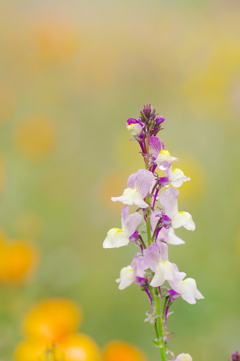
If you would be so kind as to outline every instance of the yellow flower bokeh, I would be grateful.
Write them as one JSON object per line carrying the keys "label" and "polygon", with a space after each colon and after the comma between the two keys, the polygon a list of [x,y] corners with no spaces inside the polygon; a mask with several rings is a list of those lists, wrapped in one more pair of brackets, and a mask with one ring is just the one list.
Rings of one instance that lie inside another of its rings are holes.
{"label": "yellow flower bokeh", "polygon": [[36,339],[32,339],[28,338],[20,342],[17,346],[14,352],[14,360],[19,361],[39,361],[40,357],[44,352],[46,348],[46,343],[42,340]]}
{"label": "yellow flower bokeh", "polygon": [[71,60],[75,56],[78,49],[80,40],[79,35],[74,28],[67,21],[56,18],[45,17],[39,17],[36,21],[32,26],[32,33],[34,41],[36,48],[36,53],[41,63],[55,63],[60,61],[65,62]]}
{"label": "yellow flower bokeh", "polygon": [[51,350],[56,344],[60,354],[64,355],[64,361],[100,361],[100,349],[94,340],[86,334],[77,332],[77,329],[81,323],[83,314],[81,309],[77,304],[70,300],[65,298],[52,298],[50,299],[45,299],[37,303],[27,314],[23,322],[23,326],[26,338],[17,345],[15,352],[15,356],[14,360],[19,361],[38,361],[44,354],[47,348]]}
{"label": "yellow flower bokeh", "polygon": [[131,173],[127,173],[126,171],[116,171],[110,174],[107,174],[100,184],[99,189],[99,195],[102,202],[105,206],[113,211],[118,212],[122,209],[123,206],[121,202],[112,202],[111,197],[120,196],[123,192],[127,185],[127,180]]}
{"label": "yellow flower bokeh", "polygon": [[65,361],[100,361],[100,350],[98,346],[94,340],[89,336],[83,333],[72,333],[67,336],[59,343],[59,347],[63,350],[65,357]]}
{"label": "yellow flower bokeh", "polygon": [[41,301],[34,306],[29,312],[26,316],[23,325],[24,330],[27,335],[32,338],[37,339],[41,339],[47,342],[58,342],[64,338],[68,334],[75,331],[79,326],[82,319],[82,312],[79,306],[78,306],[73,302],[67,299],[56,298]]}
{"label": "yellow flower bokeh", "polygon": [[0,246],[1,253],[0,262],[0,283],[12,285],[20,284],[28,280],[33,274],[38,264],[39,257],[39,253],[35,245],[31,242],[24,240],[9,240],[3,235],[1,235]]}
{"label": "yellow flower bokeh", "polygon": [[23,117],[18,124],[15,130],[14,137],[15,143],[20,153],[32,159],[38,159],[43,157],[49,154],[52,150],[55,144],[56,136],[54,127],[50,119],[44,115],[38,114],[30,114]]}
{"label": "yellow flower bokeh", "polygon": [[104,349],[103,350],[103,356],[102,361],[147,361],[147,356],[143,353],[144,352],[133,345],[129,343],[117,340],[114,340],[105,345]]}

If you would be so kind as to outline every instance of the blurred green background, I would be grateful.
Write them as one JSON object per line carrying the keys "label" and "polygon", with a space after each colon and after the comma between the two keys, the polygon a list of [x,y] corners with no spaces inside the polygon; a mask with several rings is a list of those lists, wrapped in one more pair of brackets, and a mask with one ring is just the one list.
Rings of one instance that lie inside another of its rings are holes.
{"label": "blurred green background", "polygon": [[120,195],[126,184],[127,177],[143,166],[137,144],[131,142],[124,123],[128,117],[137,117],[144,104],[151,103],[166,120],[160,136],[173,156],[181,158],[179,166],[192,180],[180,188],[179,210],[190,211],[197,226],[195,233],[180,230],[176,233],[185,239],[187,245],[170,248],[170,260],[177,263],[180,269],[197,280],[198,288],[206,298],[193,306],[178,298],[173,307],[174,312],[169,321],[169,330],[176,333],[169,346],[176,353],[189,352],[195,361],[211,361],[226,360],[232,351],[240,347],[240,232],[239,221],[240,187],[239,183],[240,77],[240,52],[239,1],[141,0],[102,1],[2,0],[0,4],[0,149],[1,229],[12,239],[25,239],[33,242],[39,250],[40,258],[37,270],[27,282],[15,285],[0,285],[0,356],[2,360],[11,360],[14,347],[22,337],[21,322],[26,312],[39,299],[56,296],[69,297],[82,306],[85,316],[81,330],[88,333],[101,345],[112,339],[121,339],[135,344],[147,352],[151,361],[158,361],[158,352],[151,342],[153,331],[150,325],[142,323],[149,308],[145,295],[134,285],[123,291],[119,291],[115,282],[121,268],[129,264],[136,249],[132,246],[103,251],[102,243],[109,228],[120,226],[120,205],[111,202],[109,197]]}

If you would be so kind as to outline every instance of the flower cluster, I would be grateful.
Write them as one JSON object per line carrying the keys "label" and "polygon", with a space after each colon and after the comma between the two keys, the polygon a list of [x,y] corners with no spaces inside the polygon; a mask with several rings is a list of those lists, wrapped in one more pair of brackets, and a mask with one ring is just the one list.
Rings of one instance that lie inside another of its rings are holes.
{"label": "flower cluster", "polygon": [[75,303],[69,299],[61,298],[45,299],[37,303],[27,314],[23,322],[23,328],[26,337],[17,346],[13,357],[14,361],[117,361],[121,360],[128,361],[149,361],[144,352],[133,345],[119,340],[113,340],[104,345],[103,350],[99,347],[93,338],[86,334],[77,330],[82,321],[83,313],[82,309]]}
{"label": "flower cluster", "polygon": [[[181,297],[190,304],[196,303],[196,299],[204,298],[197,288],[194,278],[186,278],[186,273],[179,271],[177,265],[169,261],[168,250],[169,245],[180,245],[186,243],[174,233],[177,228],[183,227],[191,231],[195,230],[195,224],[190,213],[178,210],[178,188],[185,182],[191,180],[179,169],[173,169],[173,163],[179,160],[171,155],[157,136],[165,119],[158,116],[151,106],[147,105],[140,113],[140,117],[136,119],[131,118],[127,120],[126,126],[133,138],[139,143],[146,168],[139,170],[128,178],[127,187],[121,196],[111,198],[113,202],[121,202],[125,205],[122,210],[121,217],[121,228],[113,228],[109,230],[103,244],[103,248],[112,248],[126,246],[130,241],[140,248],[134,256],[131,264],[123,268],[120,273],[120,277],[117,281],[121,290],[135,283],[147,293],[153,312],[148,312],[146,320],[154,325],[156,334],[155,345],[159,348],[162,361],[167,361],[167,354],[174,355],[167,349],[167,343],[171,335],[167,330],[166,325],[171,305],[176,298]],[[192,361],[191,355],[186,354],[180,354],[173,360],[180,361]]]}

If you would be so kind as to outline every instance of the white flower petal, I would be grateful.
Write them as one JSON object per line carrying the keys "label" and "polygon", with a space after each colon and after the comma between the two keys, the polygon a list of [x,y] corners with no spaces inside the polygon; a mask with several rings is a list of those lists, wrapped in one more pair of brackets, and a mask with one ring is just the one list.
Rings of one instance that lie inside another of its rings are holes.
{"label": "white flower petal", "polygon": [[174,229],[182,226],[186,228],[187,230],[191,230],[191,231],[195,230],[196,227],[194,221],[192,220],[192,216],[187,212],[178,212],[172,219],[172,226]]}
{"label": "white flower petal", "polygon": [[158,287],[162,285],[165,281],[164,275],[161,265],[161,263],[159,263],[156,269],[155,274],[150,284],[150,285],[154,287]]}
{"label": "white flower petal", "polygon": [[161,286],[166,280],[168,281],[172,281],[175,279],[176,273],[173,266],[169,261],[164,261],[166,262],[160,262],[157,267],[155,273],[155,274],[150,284],[151,286],[156,287]]}
{"label": "white flower petal", "polygon": [[182,280],[181,288],[180,292],[179,292],[184,300],[191,304],[195,304],[196,303],[196,299],[200,299],[204,298],[202,294],[197,290],[196,281],[192,278],[188,278],[183,281]]}
{"label": "white flower petal", "polygon": [[172,171],[170,167],[170,171],[168,175],[170,181],[173,187],[177,187],[177,188],[181,186],[185,181],[189,181],[192,179],[190,178],[185,176],[182,170],[178,169],[177,168]]}
{"label": "white flower petal", "polygon": [[140,124],[136,123],[135,124],[133,123],[129,125],[128,124],[127,128],[131,135],[133,136],[137,136],[142,132],[142,128]]}
{"label": "white flower petal", "polygon": [[168,150],[161,150],[158,156],[157,157],[156,162],[161,170],[166,170],[171,166],[172,162],[179,160],[179,159],[176,158],[171,156]]}
{"label": "white flower petal", "polygon": [[107,236],[104,241],[103,244],[103,248],[118,248],[126,245],[129,243],[129,239],[125,232],[122,230],[117,228],[113,228],[108,231]]}
{"label": "white flower petal", "polygon": [[118,197],[112,197],[111,200],[115,202],[118,201],[128,205],[134,205],[134,204],[141,208],[146,208],[149,206],[143,199],[139,193],[137,189],[131,188],[126,188],[124,191],[122,196]]}
{"label": "white flower petal", "polygon": [[119,279],[115,281],[119,282],[119,287],[117,287],[121,290],[129,286],[134,282],[135,278],[134,272],[133,268],[129,265],[129,266],[122,268],[122,270],[120,272],[120,279]]}
{"label": "white flower petal", "polygon": [[181,353],[183,354],[179,354],[175,360],[176,361],[192,361],[192,357],[188,354],[187,354]]}

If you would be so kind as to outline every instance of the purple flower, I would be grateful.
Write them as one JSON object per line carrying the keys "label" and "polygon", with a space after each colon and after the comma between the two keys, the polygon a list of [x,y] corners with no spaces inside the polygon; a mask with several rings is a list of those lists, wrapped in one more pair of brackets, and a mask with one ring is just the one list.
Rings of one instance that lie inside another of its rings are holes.
{"label": "purple flower", "polygon": [[237,350],[235,353],[232,353],[230,361],[240,361],[240,355]]}

